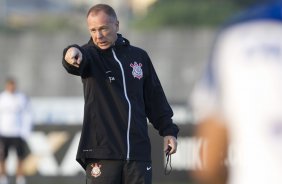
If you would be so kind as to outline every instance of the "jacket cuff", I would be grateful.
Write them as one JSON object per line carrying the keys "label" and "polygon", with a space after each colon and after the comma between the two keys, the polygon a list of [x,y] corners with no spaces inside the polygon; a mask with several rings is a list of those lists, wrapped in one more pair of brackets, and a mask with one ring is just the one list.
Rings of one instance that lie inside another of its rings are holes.
{"label": "jacket cuff", "polygon": [[179,130],[178,126],[173,123],[170,124],[170,125],[161,130],[160,129],[160,133],[159,131],[160,135],[164,137],[165,136],[174,136],[176,139],[179,131]]}

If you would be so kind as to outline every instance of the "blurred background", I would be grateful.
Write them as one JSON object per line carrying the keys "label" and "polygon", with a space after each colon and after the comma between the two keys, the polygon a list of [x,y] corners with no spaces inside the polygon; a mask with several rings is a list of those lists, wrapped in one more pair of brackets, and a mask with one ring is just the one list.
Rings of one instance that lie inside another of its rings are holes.
{"label": "blurred background", "polygon": [[[156,69],[168,99],[172,106],[175,114],[174,121],[180,126],[179,145],[178,153],[172,156],[173,172],[168,176],[164,176],[164,160],[162,150],[162,140],[152,128],[149,129],[153,147],[153,164],[154,174],[153,178],[154,184],[161,183],[174,184],[193,183],[188,173],[196,168],[201,168],[201,163],[198,156],[198,151],[201,141],[193,138],[193,131],[195,124],[191,115],[188,99],[194,84],[200,76],[206,62],[217,31],[227,18],[243,9],[255,0],[116,0],[66,0],[62,1],[48,0],[0,0],[0,88],[4,87],[5,79],[9,76],[15,77],[18,83],[18,88],[30,97],[32,108],[34,128],[32,135],[27,140],[32,152],[25,162],[25,172],[28,177],[28,183],[33,184],[66,183],[70,184],[84,181],[84,175],[78,163],[75,162],[75,156],[78,143],[83,115],[83,102],[82,84],[80,78],[68,74],[63,68],[61,62],[63,49],[68,45],[75,43],[82,45],[90,39],[86,23],[86,13],[91,6],[98,3],[107,3],[115,9],[119,18],[121,28],[120,33],[130,40],[131,44],[145,49],[149,54]],[[8,159],[8,172],[12,177],[15,172],[15,154],[12,152]]]}

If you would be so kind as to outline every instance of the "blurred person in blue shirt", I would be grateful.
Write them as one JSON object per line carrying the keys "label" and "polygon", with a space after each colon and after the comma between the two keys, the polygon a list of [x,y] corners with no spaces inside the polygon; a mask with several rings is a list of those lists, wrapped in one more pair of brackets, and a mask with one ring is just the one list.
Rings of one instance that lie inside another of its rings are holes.
{"label": "blurred person in blue shirt", "polygon": [[217,36],[208,66],[202,79],[196,86],[191,100],[195,117],[198,123],[197,136],[204,139],[204,145],[201,150],[201,158],[203,162],[203,166],[201,170],[195,172],[195,178],[199,183],[218,184],[264,184],[268,183],[273,184],[282,184],[282,132],[282,0],[273,1],[259,2],[246,11],[233,18],[228,24],[224,25],[222,29]]}
{"label": "blurred person in blue shirt", "polygon": [[29,150],[25,139],[30,135],[31,129],[31,117],[28,98],[23,94],[16,90],[16,81],[11,78],[7,78],[5,86],[5,90],[0,93],[0,155],[0,163],[1,171],[0,184],[8,184],[8,180],[6,170],[6,160],[8,156],[9,151],[11,148],[15,149],[18,157],[18,161],[16,173],[16,184],[25,184],[26,182],[24,177],[23,168],[23,161],[29,153]]}

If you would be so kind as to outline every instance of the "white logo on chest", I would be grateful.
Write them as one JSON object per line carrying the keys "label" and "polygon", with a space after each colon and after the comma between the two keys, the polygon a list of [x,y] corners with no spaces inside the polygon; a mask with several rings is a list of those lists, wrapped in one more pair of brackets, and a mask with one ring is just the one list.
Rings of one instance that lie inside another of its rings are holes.
{"label": "white logo on chest", "polygon": [[132,73],[133,77],[136,78],[141,79],[143,76],[143,72],[141,66],[142,68],[142,64],[141,63],[137,64],[137,62],[134,62],[134,64],[131,63],[130,66],[131,67],[133,68]]}

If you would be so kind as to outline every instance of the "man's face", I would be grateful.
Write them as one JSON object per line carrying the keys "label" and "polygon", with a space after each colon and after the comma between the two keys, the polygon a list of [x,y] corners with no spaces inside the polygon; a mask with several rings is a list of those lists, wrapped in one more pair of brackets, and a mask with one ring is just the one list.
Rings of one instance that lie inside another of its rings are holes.
{"label": "man's face", "polygon": [[95,14],[91,12],[89,16],[88,15],[87,21],[88,27],[92,38],[95,45],[96,45],[101,49],[107,49],[113,45],[117,38],[117,33],[119,29],[119,22],[102,11],[99,12]]}
{"label": "man's face", "polygon": [[16,85],[14,81],[11,81],[7,82],[5,87],[6,91],[11,92],[9,93],[14,93],[16,90]]}

